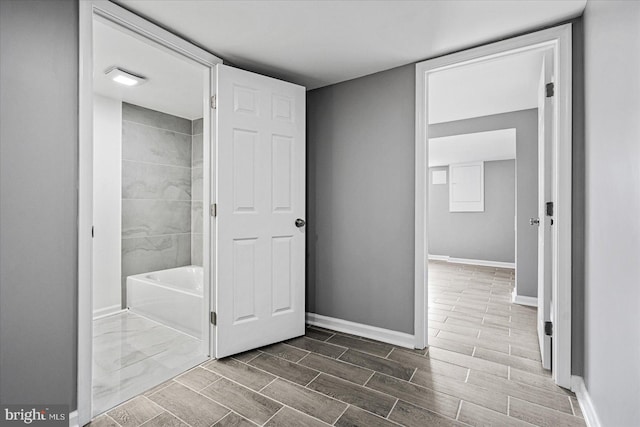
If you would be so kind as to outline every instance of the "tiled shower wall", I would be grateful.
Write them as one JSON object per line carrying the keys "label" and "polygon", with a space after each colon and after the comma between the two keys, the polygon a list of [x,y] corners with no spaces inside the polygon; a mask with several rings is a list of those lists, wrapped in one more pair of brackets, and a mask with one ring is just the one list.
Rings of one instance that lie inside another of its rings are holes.
{"label": "tiled shower wall", "polygon": [[[199,226],[200,243],[202,219],[197,219],[198,204],[192,205],[192,190],[199,191],[197,199],[201,200],[202,161],[199,162],[199,175],[192,175],[193,152],[199,149],[192,150],[192,131],[195,123],[189,120],[123,102],[122,107],[122,304],[126,308],[126,277],[130,275],[178,267],[192,264],[192,223]],[[199,152],[202,159],[202,138],[200,134]],[[200,216],[202,211],[200,200]]]}
{"label": "tiled shower wall", "polygon": [[202,266],[203,250],[202,234],[203,218],[203,122],[202,118],[192,122],[192,198],[191,238],[191,260],[192,264]]}

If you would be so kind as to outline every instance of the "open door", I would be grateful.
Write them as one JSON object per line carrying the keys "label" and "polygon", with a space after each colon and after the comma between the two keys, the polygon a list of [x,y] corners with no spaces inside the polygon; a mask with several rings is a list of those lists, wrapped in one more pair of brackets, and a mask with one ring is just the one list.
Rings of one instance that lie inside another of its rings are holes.
{"label": "open door", "polygon": [[219,358],[302,335],[305,331],[305,89],[299,86],[227,66],[217,65],[217,152],[216,159],[217,213],[214,224],[216,236],[216,284],[214,305],[217,321],[215,336],[215,357]]}
{"label": "open door", "polygon": [[553,57],[551,51],[547,51],[543,58],[538,89],[538,197],[539,201],[538,212],[538,315],[537,327],[543,368],[552,369],[552,301],[552,241],[554,206],[555,200],[552,183],[552,174],[553,160],[552,155],[553,133]]}

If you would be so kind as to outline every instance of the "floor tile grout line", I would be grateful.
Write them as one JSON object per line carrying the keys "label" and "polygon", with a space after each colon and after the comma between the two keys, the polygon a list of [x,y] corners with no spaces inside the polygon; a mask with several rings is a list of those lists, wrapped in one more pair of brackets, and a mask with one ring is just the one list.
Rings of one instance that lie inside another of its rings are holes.
{"label": "floor tile grout line", "polygon": [[162,405],[157,403],[146,396],[144,396],[146,399],[162,408],[163,410],[173,416],[177,419],[189,426],[191,426],[193,425],[189,423],[185,420],[178,416],[174,413]]}
{"label": "floor tile grout line", "polygon": [[335,425],[346,412],[349,408],[352,405],[350,404],[340,400],[338,400],[339,402],[346,403],[346,407],[345,408],[341,413],[334,421],[331,425]]}
{"label": "floor tile grout line", "polygon": [[280,378],[280,377],[277,376],[267,384],[258,390],[257,389],[257,393],[262,394],[263,390],[264,390],[269,386],[274,383],[274,382]]}
{"label": "floor tile grout line", "polygon": [[408,381],[408,382],[412,382],[412,381],[418,370],[418,368],[416,367],[413,372]]}
{"label": "floor tile grout line", "polygon": [[385,419],[389,419],[389,417],[395,408],[398,403],[400,399],[398,398],[396,398],[396,400],[386,416]]}
{"label": "floor tile grout line", "polygon": [[456,413],[455,420],[458,420],[461,410],[463,401],[461,398],[460,401],[458,405],[458,408]]}
{"label": "floor tile grout line", "polygon": [[308,386],[321,375],[322,372],[320,371],[318,371],[318,374],[312,379],[303,386],[303,387],[307,388],[307,386]]}
{"label": "floor tile grout line", "polygon": [[284,409],[285,405],[282,405],[273,415],[262,424],[263,426],[265,425],[271,420],[280,412]]}

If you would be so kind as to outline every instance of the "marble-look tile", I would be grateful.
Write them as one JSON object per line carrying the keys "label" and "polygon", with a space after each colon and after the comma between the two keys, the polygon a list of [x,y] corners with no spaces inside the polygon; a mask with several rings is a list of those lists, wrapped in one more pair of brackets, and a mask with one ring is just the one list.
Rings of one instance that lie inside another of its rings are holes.
{"label": "marble-look tile", "polygon": [[175,200],[191,200],[191,172],[190,168],[161,165],[124,160],[122,163],[122,199],[152,199]]}
{"label": "marble-look tile", "polygon": [[261,393],[273,399],[304,413],[312,416],[332,425],[344,411],[348,405],[319,393],[287,381],[278,379],[262,390]]}
{"label": "marble-look tile", "polygon": [[202,342],[191,337],[129,312],[125,312],[94,321],[93,400],[94,413],[98,414],[112,408],[118,404],[146,391],[203,361],[207,356]]}
{"label": "marble-look tile", "polygon": [[168,387],[150,396],[149,398],[170,412],[194,427],[208,427],[223,418],[230,411],[220,405],[180,384],[173,384]]}
{"label": "marble-look tile", "polygon": [[191,176],[192,200],[197,201],[203,201],[203,167],[195,167],[191,169]]}
{"label": "marble-look tile", "polygon": [[152,237],[130,238],[122,239],[122,274],[124,278],[131,275],[170,268],[182,266],[190,264],[191,252],[191,240],[189,234],[181,234]]}
{"label": "marble-look tile", "polygon": [[191,205],[191,233],[198,234],[202,234],[203,230],[203,205],[201,201],[193,201]]}
{"label": "marble-look tile", "polygon": [[191,233],[191,201],[178,201],[126,199],[122,201],[122,238],[142,237],[174,234]]}
{"label": "marble-look tile", "polygon": [[190,120],[132,104],[124,102],[122,104],[122,116],[123,120],[134,122],[158,128],[170,130],[191,135],[191,128],[192,124]]}
{"label": "marble-look tile", "polygon": [[144,397],[137,397],[108,412],[108,415],[118,422],[123,427],[136,427],[145,422],[159,415],[164,412],[162,408]]}
{"label": "marble-look tile", "polygon": [[122,159],[151,163],[187,167],[191,167],[191,136],[189,135],[139,124],[127,121],[123,121],[122,132]]}
{"label": "marble-look tile", "polygon": [[202,234],[191,234],[191,265],[203,266],[203,238]]}
{"label": "marble-look tile", "polygon": [[194,168],[203,166],[203,136],[200,132],[200,134],[194,134],[192,137],[192,167]]}
{"label": "marble-look tile", "polygon": [[283,406],[269,398],[250,389],[228,380],[222,377],[220,380],[201,391],[202,394],[232,410],[242,416],[260,425],[264,424],[268,420]]}
{"label": "marble-look tile", "polygon": [[196,119],[191,122],[192,123],[191,134],[194,135],[202,134],[203,132],[203,118],[198,118],[200,119]]}

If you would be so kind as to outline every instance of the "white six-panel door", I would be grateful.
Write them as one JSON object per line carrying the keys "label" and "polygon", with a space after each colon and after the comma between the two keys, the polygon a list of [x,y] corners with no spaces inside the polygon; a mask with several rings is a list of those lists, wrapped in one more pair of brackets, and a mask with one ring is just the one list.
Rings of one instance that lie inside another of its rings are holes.
{"label": "white six-panel door", "polygon": [[217,215],[215,219],[216,241],[216,285],[214,303],[217,319],[215,334],[215,356],[219,358],[302,335],[305,329],[305,226],[296,226],[296,219],[305,220],[305,91],[303,87],[223,65],[217,65],[217,153],[216,157]]}

